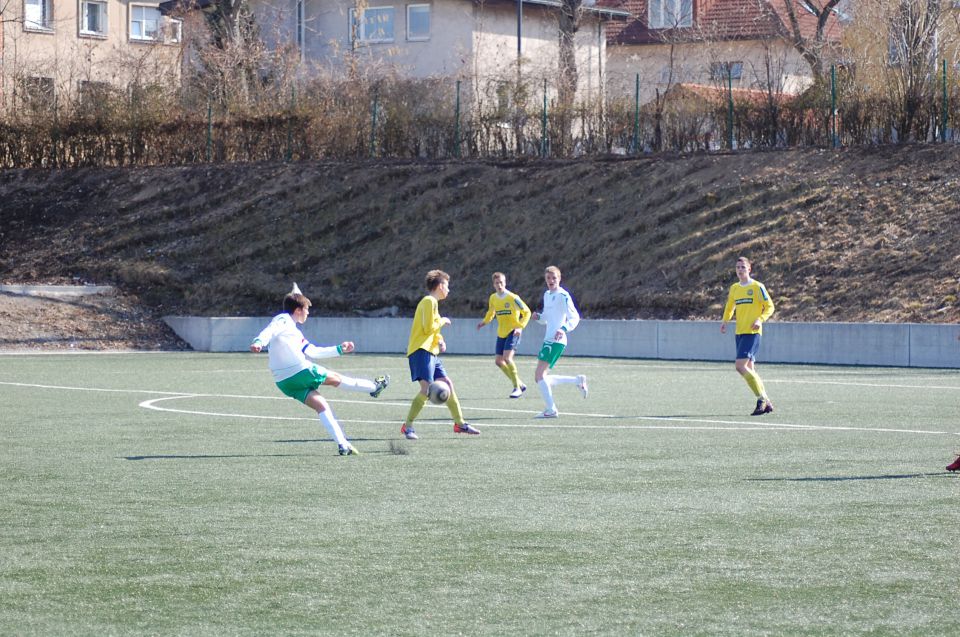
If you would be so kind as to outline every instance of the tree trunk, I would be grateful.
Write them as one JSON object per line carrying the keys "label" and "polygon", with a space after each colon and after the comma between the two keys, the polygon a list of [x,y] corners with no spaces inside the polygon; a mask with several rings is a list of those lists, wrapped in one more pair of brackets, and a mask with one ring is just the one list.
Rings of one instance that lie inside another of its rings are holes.
{"label": "tree trunk", "polygon": [[559,144],[563,152],[568,153],[572,150],[572,125],[576,93],[579,80],[576,59],[575,36],[579,28],[582,11],[582,0],[564,0],[559,15],[559,68],[557,108],[554,115],[559,134]]}

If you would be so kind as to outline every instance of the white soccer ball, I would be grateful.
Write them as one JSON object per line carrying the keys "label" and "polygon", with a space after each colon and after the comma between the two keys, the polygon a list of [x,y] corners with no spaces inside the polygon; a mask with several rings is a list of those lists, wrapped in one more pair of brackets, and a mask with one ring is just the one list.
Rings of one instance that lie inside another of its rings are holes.
{"label": "white soccer ball", "polygon": [[450,395],[450,388],[447,383],[438,380],[431,383],[428,388],[428,397],[431,402],[438,405],[443,404],[447,401]]}

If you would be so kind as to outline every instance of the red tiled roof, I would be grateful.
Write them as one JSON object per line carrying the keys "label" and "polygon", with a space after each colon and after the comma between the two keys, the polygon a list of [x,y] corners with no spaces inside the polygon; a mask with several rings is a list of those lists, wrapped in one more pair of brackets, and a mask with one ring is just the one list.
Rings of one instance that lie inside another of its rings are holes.
{"label": "red tiled roof", "polygon": [[[678,83],[669,89],[666,95],[666,99],[685,99],[694,98],[713,103],[725,102],[731,92],[727,87],[689,83]],[[747,102],[757,104],[765,104],[769,98],[768,92],[762,89],[732,88],[732,95],[735,102],[740,103]],[[773,96],[775,101],[782,104],[792,101],[797,95],[789,93],[780,93]]]}
{"label": "red tiled roof", "polygon": [[[608,42],[615,44],[659,44],[665,41],[693,42],[707,40],[739,40],[766,39],[785,36],[791,32],[786,0],[694,0],[694,26],[689,28],[667,29],[648,29],[647,24],[647,0],[622,0],[624,9],[629,10],[634,17],[625,23],[608,25]],[[795,11],[800,30],[804,37],[812,39],[815,35],[817,20],[815,16],[803,8],[799,0],[795,0]],[[836,15],[832,13],[826,22],[825,33],[827,41],[838,41],[842,27]]]}

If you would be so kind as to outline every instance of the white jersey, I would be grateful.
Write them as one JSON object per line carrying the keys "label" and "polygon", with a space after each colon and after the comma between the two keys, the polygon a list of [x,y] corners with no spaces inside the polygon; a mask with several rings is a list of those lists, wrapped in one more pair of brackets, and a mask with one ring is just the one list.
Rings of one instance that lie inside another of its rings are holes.
{"label": "white jersey", "polygon": [[[562,287],[558,287],[557,291],[545,290],[543,300],[543,309],[538,320],[540,324],[546,325],[544,341],[548,343],[558,342],[565,345],[567,342],[566,333],[575,329],[580,321],[580,315],[573,302],[571,295]],[[554,339],[558,330],[562,331],[561,338]]]}
{"label": "white jersey", "polygon": [[317,347],[306,339],[289,313],[281,313],[274,317],[271,321],[258,335],[253,342],[269,349],[269,366],[276,383],[289,378],[313,365],[309,359],[329,358],[341,355],[340,346]]}

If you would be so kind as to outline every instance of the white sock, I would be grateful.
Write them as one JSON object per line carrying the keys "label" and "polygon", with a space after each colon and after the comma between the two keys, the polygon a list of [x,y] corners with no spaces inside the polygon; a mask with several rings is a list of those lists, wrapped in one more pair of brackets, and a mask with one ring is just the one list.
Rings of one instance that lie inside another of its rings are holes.
{"label": "white sock", "polygon": [[553,398],[551,385],[552,377],[544,377],[543,380],[539,381],[538,385],[546,406],[545,411],[556,411],[556,407]]}
{"label": "white sock", "polygon": [[562,376],[550,374],[551,384],[578,384],[578,380],[577,376]]}
{"label": "white sock", "polygon": [[339,424],[333,414],[332,409],[328,408],[326,410],[318,414],[320,420],[326,429],[334,439],[338,445],[343,446],[349,444]]}
{"label": "white sock", "polygon": [[341,375],[341,382],[338,388],[353,391],[368,393],[375,391],[376,387],[375,382],[365,379],[361,379],[346,377]]}

